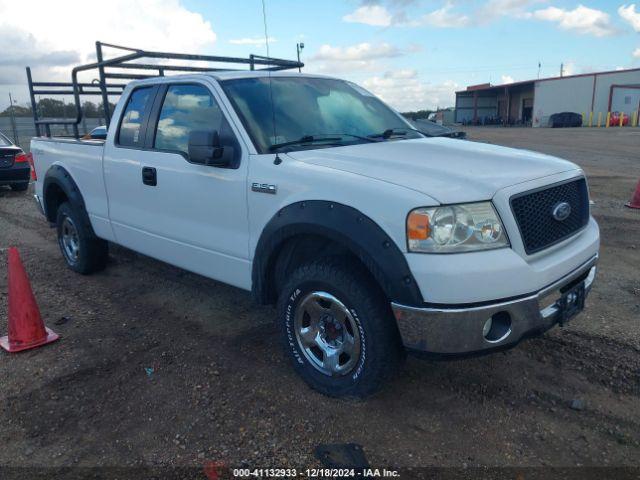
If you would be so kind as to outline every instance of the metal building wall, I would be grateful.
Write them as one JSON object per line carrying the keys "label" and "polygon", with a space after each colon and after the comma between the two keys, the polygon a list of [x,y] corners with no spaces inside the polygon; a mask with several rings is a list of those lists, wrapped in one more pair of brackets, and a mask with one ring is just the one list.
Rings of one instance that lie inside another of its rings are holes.
{"label": "metal building wall", "polygon": [[[640,70],[635,71],[621,72],[610,73],[612,74],[597,75],[594,106],[594,112],[607,112],[608,106],[610,91],[612,85],[621,85],[640,84]],[[615,111],[613,107],[611,111]]]}
{"label": "metal building wall", "polygon": [[611,106],[611,111],[613,112],[620,111],[625,113],[631,117],[633,117],[633,111],[640,111],[640,84],[637,88],[621,87],[615,87],[613,91]]}
{"label": "metal building wall", "polygon": [[581,76],[577,77],[571,77],[553,80],[536,81],[535,86],[533,117],[532,127],[547,127],[550,115],[561,112],[573,112],[580,113],[590,111],[593,92],[593,76]]}
{"label": "metal building wall", "polygon": [[[604,119],[609,108],[609,101],[612,85],[640,85],[640,70],[603,73],[536,81],[535,90],[533,127],[544,127],[548,125],[549,116],[555,113],[568,111],[588,115],[593,110],[595,120],[600,112]],[[631,116],[633,109],[615,108],[612,104],[611,111],[623,111]],[[615,88],[614,92],[620,89]]]}
{"label": "metal building wall", "polygon": [[534,98],[534,89],[528,89],[526,90],[516,91],[511,94],[510,107],[510,118],[512,122],[518,122],[522,121],[523,109],[523,99],[530,99]]}
{"label": "metal building wall", "polygon": [[455,121],[460,123],[467,122],[473,119],[473,106],[474,102],[472,94],[462,93],[457,93],[456,96]]}
{"label": "metal building wall", "polygon": [[[462,93],[458,92],[456,96],[455,121],[460,123],[467,122],[471,122],[474,118],[474,99],[473,92],[466,92]],[[480,120],[486,117],[495,117],[497,114],[497,94],[491,94],[483,93],[478,96],[477,100],[477,118]]]}

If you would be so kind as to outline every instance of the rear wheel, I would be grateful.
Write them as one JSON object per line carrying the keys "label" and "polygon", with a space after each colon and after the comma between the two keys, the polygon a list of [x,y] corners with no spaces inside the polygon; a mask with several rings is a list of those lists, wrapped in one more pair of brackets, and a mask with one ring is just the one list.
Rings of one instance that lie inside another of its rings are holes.
{"label": "rear wheel", "polygon": [[89,274],[105,268],[108,256],[108,243],[96,237],[87,219],[84,222],[81,216],[70,203],[66,202],[58,207],[57,218],[57,231],[59,247],[69,268],[81,274]]}
{"label": "rear wheel", "polygon": [[28,189],[29,185],[28,181],[24,183],[11,184],[11,189],[18,192],[25,191]]}
{"label": "rear wheel", "polygon": [[313,388],[327,395],[336,396],[364,397],[374,393],[396,373],[404,357],[404,350],[389,306],[380,293],[378,287],[362,269],[348,263],[347,259],[324,259],[301,266],[292,274],[283,287],[278,303],[281,331],[286,351],[299,375]]}

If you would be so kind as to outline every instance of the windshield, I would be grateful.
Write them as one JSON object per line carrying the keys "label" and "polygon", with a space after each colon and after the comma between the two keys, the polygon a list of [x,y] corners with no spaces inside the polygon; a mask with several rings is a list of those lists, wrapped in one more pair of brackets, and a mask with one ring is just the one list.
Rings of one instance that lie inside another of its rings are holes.
{"label": "windshield", "polygon": [[[270,92],[269,77],[226,80],[221,83],[259,153],[269,153],[274,147],[293,141],[294,145],[285,145],[289,149],[320,148],[366,142],[368,137],[380,137],[382,133],[391,130],[395,133],[383,139],[402,139],[423,137],[412,130],[396,113],[367,91],[349,82],[332,79],[297,77],[279,77],[273,76]],[[329,142],[321,141],[323,135],[336,136]],[[275,114],[272,108],[271,94],[275,108]]]}
{"label": "windshield", "polygon": [[0,146],[12,146],[12,144],[4,135],[0,133]]}

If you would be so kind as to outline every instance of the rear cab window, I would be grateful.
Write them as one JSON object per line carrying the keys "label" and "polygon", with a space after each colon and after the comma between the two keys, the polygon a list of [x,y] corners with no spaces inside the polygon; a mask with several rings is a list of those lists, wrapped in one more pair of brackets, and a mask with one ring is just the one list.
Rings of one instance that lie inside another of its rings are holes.
{"label": "rear cab window", "polygon": [[154,87],[141,87],[134,90],[129,97],[121,121],[118,133],[118,144],[127,147],[135,147],[140,148],[144,146],[144,136],[142,130],[142,124],[149,107],[149,101]]}

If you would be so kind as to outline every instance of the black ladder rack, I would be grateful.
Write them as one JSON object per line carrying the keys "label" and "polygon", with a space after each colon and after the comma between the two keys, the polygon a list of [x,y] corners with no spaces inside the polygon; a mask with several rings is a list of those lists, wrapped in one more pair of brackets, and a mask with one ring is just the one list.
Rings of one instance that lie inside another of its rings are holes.
{"label": "black ladder rack", "polygon": [[[30,66],[26,70],[35,127],[37,136],[41,135],[41,127],[43,125],[46,137],[51,137],[51,125],[72,125],[75,138],[79,138],[78,126],[82,120],[81,95],[101,95],[105,120],[108,128],[111,116],[108,97],[121,95],[128,81],[131,80],[164,76],[166,71],[177,72],[207,72],[240,70],[236,68],[225,68],[153,63],[134,63],[133,61],[143,59],[165,59],[223,63],[235,65],[248,65],[250,70],[276,71],[302,68],[304,64],[297,61],[280,59],[252,54],[247,58],[189,54],[148,51],[96,41],[96,62],[73,67],[71,82],[33,82]],[[37,112],[36,95],[74,95],[76,118],[40,119]],[[89,83],[78,82],[78,72],[98,69],[98,78]],[[103,47],[131,52],[126,54],[105,60],[103,56]],[[131,73],[127,70],[148,70],[149,74]],[[109,83],[109,80],[124,80],[124,82]]]}

